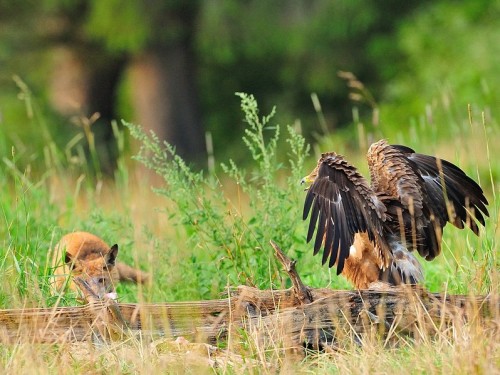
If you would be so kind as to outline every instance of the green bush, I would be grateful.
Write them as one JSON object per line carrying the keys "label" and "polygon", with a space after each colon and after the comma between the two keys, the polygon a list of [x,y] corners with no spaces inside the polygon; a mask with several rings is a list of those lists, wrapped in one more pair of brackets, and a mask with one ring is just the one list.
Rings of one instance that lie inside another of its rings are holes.
{"label": "green bush", "polygon": [[[309,148],[302,136],[288,126],[288,151],[278,149],[280,127],[270,125],[274,110],[267,116],[259,117],[257,103],[252,95],[238,94],[248,127],[245,132],[244,140],[254,164],[251,173],[246,173],[231,160],[222,166],[224,178],[214,174],[206,176],[201,172],[195,172],[175,153],[175,149],[167,143],[162,144],[154,134],[147,134],[138,126],[124,122],[133,137],[140,141],[141,149],[136,159],[155,172],[163,178],[165,186],[155,192],[165,197],[173,204],[166,204],[165,211],[172,226],[183,229],[179,236],[187,238],[186,242],[181,240],[169,241],[169,252],[174,258],[185,253],[178,265],[186,279],[182,285],[195,285],[192,297],[208,297],[224,289],[225,285],[251,284],[261,288],[282,286],[279,269],[269,242],[272,238],[285,249],[300,256],[297,246],[303,244],[301,214],[302,188],[299,183]],[[278,153],[287,152],[289,163],[283,164],[278,162]],[[236,197],[228,197],[228,188],[236,190]]]}

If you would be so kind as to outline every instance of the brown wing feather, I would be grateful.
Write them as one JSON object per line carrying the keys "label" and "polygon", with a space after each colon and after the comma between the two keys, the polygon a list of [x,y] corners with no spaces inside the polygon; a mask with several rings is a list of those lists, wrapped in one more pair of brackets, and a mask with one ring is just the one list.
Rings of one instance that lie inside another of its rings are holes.
{"label": "brown wing feather", "polygon": [[371,182],[371,187],[376,193],[391,197],[397,197],[399,201],[405,209],[414,211],[414,216],[421,217],[424,204],[423,187],[423,181],[415,172],[411,164],[407,161],[402,152],[388,144],[384,139],[371,145],[367,154],[367,158],[370,172]]}
{"label": "brown wing feather", "polygon": [[464,228],[464,223],[468,226],[477,234],[479,229],[472,216],[484,225],[484,215],[489,215],[486,207],[487,201],[480,187],[459,168],[451,163],[429,156],[416,153],[406,146],[389,145],[383,140],[372,145],[367,155],[372,179],[372,188],[376,193],[385,195],[384,203],[388,206],[388,215],[392,218],[394,234],[400,233],[409,249],[417,249],[420,255],[430,260],[440,253],[442,228],[449,222],[460,228]]}
{"label": "brown wing feather", "polygon": [[403,243],[410,249],[418,249],[421,254],[426,252],[427,247],[433,248],[438,246],[438,240],[436,235],[426,236],[425,231],[430,216],[425,205],[424,182],[415,169],[413,165],[409,162],[401,151],[391,146],[383,139],[371,145],[366,156],[370,173],[372,189],[378,194],[387,206],[389,218],[389,230],[397,241]]}
{"label": "brown wing feather", "polygon": [[388,213],[391,218],[393,236],[399,236],[398,241],[405,244],[409,250],[418,250],[419,254],[429,260],[435,257],[440,251],[441,235],[444,224],[440,216],[436,214],[435,203],[429,195],[424,180],[413,163],[407,159],[408,153],[414,151],[406,147],[398,148],[390,145],[384,140],[373,143],[368,152],[367,157],[372,179],[372,188],[379,194],[385,194]]}
{"label": "brown wing feather", "polygon": [[405,147],[397,146],[393,147],[404,151],[407,158],[413,165],[423,179],[431,201],[444,226],[448,221],[462,230],[466,224],[477,236],[479,229],[476,220],[482,225],[485,225],[485,217],[490,216],[486,207],[488,202],[480,186],[473,180],[469,177],[457,166],[445,160],[426,155],[416,153],[412,150]]}
{"label": "brown wing feather", "polygon": [[318,163],[316,178],[308,190],[304,206],[303,219],[305,220],[311,212],[307,241],[311,240],[317,228],[313,254],[317,254],[323,244],[323,265],[329,258],[329,266],[337,265],[337,275],[342,272],[345,260],[349,255],[350,247],[353,243],[355,234],[361,232],[367,232],[370,241],[376,242],[380,251],[379,257],[385,267],[390,258],[390,248],[383,234],[383,224],[386,218],[385,214],[386,208],[370,188],[364,178],[341,156],[334,153],[327,153],[322,156]]}

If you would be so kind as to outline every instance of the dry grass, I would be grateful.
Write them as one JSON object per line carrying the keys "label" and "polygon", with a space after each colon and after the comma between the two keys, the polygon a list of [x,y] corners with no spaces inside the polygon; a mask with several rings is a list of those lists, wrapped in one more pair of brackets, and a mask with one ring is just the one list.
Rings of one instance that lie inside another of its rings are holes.
{"label": "dry grass", "polygon": [[[411,334],[390,330],[389,335],[380,335],[376,326],[362,334],[342,325],[337,326],[337,340],[334,345],[325,347],[321,352],[310,350],[305,352],[291,348],[285,327],[278,322],[273,326],[258,319],[245,331],[229,328],[230,333],[224,349],[211,345],[174,337],[152,340],[148,337],[134,336],[115,342],[85,342],[61,344],[40,344],[20,343],[0,346],[4,373],[20,374],[37,373],[42,374],[65,373],[91,374],[100,373],[112,374],[133,373],[267,373],[334,373],[367,374],[402,373],[415,374],[495,374],[500,373],[500,342],[499,338],[500,316],[498,308],[495,315],[483,321],[473,314],[470,320],[455,319],[451,324],[429,326],[429,322],[424,313],[419,315],[416,327]],[[417,304],[414,310],[423,312]],[[498,301],[492,305],[498,307]]]}

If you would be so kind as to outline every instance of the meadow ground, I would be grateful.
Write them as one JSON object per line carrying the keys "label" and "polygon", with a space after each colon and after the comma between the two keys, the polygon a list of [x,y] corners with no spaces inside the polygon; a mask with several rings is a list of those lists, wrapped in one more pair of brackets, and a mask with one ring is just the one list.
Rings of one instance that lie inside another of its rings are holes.
{"label": "meadow ground", "polygon": [[[315,164],[319,150],[335,149],[344,155],[366,175],[363,146],[384,132],[358,123],[355,131],[325,135],[312,152],[301,135],[299,126],[276,127],[271,116],[260,116],[253,98],[242,95],[242,107],[248,126],[242,146],[247,148],[249,162],[244,169],[229,160],[222,166],[201,173],[185,163],[170,146],[162,144],[133,124],[124,124],[138,150],[133,158],[127,148],[124,133],[115,127],[120,152],[115,176],[102,176],[88,132],[61,146],[56,145],[35,117],[32,128],[42,130],[47,145],[38,155],[20,140],[0,138],[1,164],[0,180],[2,216],[0,258],[0,308],[35,307],[78,304],[70,293],[59,299],[50,294],[51,267],[46,254],[63,234],[75,230],[94,232],[110,243],[120,243],[120,259],[152,273],[152,283],[143,288],[125,284],[117,287],[122,302],[160,302],[219,298],[226,286],[251,285],[260,288],[287,288],[290,284],[273,255],[269,240],[273,239],[293,258],[298,260],[298,271],[305,283],[311,287],[352,288],[347,282],[323,266],[305,242],[307,226],[301,219],[304,191],[298,182]],[[225,372],[274,373],[279,372],[318,373],[416,373],[485,374],[500,373],[500,343],[498,328],[499,316],[491,328],[472,324],[444,329],[438,335],[402,338],[390,346],[378,337],[366,337],[361,342],[354,340],[342,350],[322,353],[309,352],[305,358],[292,363],[285,358],[282,343],[262,349],[251,336],[241,338],[240,349],[231,360],[220,361],[217,368],[197,356],[173,349],[163,353],[151,349],[147,341],[136,340],[95,346],[87,344],[41,345],[22,343],[0,346],[1,367],[8,373],[174,373]],[[442,254],[432,262],[424,262],[426,288],[433,292],[476,295],[498,294],[499,276],[498,245],[500,164],[498,158],[500,131],[498,120],[474,108],[456,114],[440,107],[435,110],[450,121],[446,129],[422,119],[391,135],[390,142],[405,144],[422,153],[435,154],[457,164],[482,185],[489,202],[490,216],[478,238],[471,232],[446,226]]]}

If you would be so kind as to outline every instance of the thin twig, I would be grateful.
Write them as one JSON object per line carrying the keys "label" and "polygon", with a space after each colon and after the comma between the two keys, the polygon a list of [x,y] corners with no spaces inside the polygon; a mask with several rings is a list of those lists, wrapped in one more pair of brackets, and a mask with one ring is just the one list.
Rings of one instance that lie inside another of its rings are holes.
{"label": "thin twig", "polygon": [[293,287],[297,297],[302,304],[308,304],[313,302],[313,298],[311,293],[310,288],[304,285],[299,276],[297,272],[295,267],[296,261],[289,258],[287,256],[273,240],[270,240],[270,245],[275,249],[275,254],[278,259],[282,264],[285,270],[288,274],[292,282]]}

